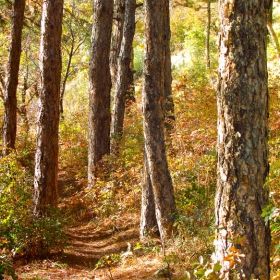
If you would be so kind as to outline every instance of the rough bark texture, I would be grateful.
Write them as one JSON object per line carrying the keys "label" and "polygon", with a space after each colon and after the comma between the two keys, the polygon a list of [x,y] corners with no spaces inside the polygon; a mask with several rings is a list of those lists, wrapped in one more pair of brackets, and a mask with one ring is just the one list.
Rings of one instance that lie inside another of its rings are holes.
{"label": "rough bark texture", "polygon": [[140,238],[144,238],[148,236],[151,236],[158,231],[158,227],[157,222],[155,211],[155,203],[153,190],[149,172],[148,167],[147,159],[145,155],[144,156],[143,176],[142,183],[142,203],[141,207],[140,228]]}
{"label": "rough bark texture", "polygon": [[[268,149],[267,145],[268,135],[267,121],[268,117],[268,95],[266,55],[266,18],[268,6],[268,1],[260,0],[247,1],[243,0],[225,0],[220,3],[219,10],[221,22],[219,70],[218,109],[218,180],[215,204],[216,208],[216,229],[215,252],[216,259],[221,262],[226,279],[233,279],[233,275],[237,273],[238,279],[269,279],[269,255],[270,237],[269,226],[265,224],[261,214],[268,201],[268,192],[264,185],[268,171]],[[230,256],[236,256],[240,254],[240,262],[232,262]]]}
{"label": "rough bark texture", "polygon": [[125,107],[126,95],[129,88],[130,78],[129,80],[130,70],[131,52],[133,39],[135,31],[135,12],[136,0],[125,0],[125,17],[123,30],[123,34],[120,52],[118,60],[117,77],[114,96],[114,102],[113,115],[111,135],[112,135],[113,139],[117,139],[123,132],[123,126],[125,111]]}
{"label": "rough bark texture", "polygon": [[110,98],[111,82],[109,62],[110,44],[112,28],[113,10],[113,0],[94,0],[94,10],[95,12],[92,33],[92,39],[90,53],[89,78],[90,89],[89,90],[89,144],[88,167],[88,183],[91,188],[94,183],[95,172],[96,164],[101,160],[103,156],[110,153],[110,124],[111,120],[110,109]]}
{"label": "rough bark texture", "polygon": [[13,4],[13,10],[11,28],[11,40],[9,52],[9,57],[7,65],[5,86],[4,93],[4,113],[3,136],[4,154],[8,153],[10,149],[15,149],[16,134],[17,126],[17,95],[18,77],[20,61],[21,51],[21,42],[23,25],[25,4],[25,0],[15,0]]}
{"label": "rough bark texture", "polygon": [[168,136],[174,127],[175,116],[173,96],[172,95],[172,86],[171,63],[170,40],[171,36],[170,23],[170,15],[169,0],[165,0],[163,6],[163,21],[164,21],[163,25],[164,31],[163,30],[164,42],[163,40],[164,45],[163,52],[164,52],[163,57],[165,63],[164,72],[164,100],[163,98],[164,106],[164,123]]}
{"label": "rough bark texture", "polygon": [[47,210],[48,206],[56,208],[58,195],[57,188],[58,162],[58,138],[60,87],[62,62],[61,59],[61,42],[62,26],[63,0],[43,0],[43,6],[41,29],[40,59],[41,87],[39,98],[39,111],[37,129],[37,141],[35,158],[34,193],[34,214],[38,216],[47,214]]}
{"label": "rough bark texture", "polygon": [[[142,98],[143,106],[144,149],[145,154],[147,161],[147,166],[152,186],[155,204],[156,217],[158,226],[163,242],[170,233],[173,219],[173,215],[175,211],[175,205],[172,181],[168,168],[165,150],[163,122],[163,113],[164,107],[163,103],[164,93],[164,70],[165,66],[164,55],[164,10],[165,0],[156,1],[152,0],[145,1],[146,17],[146,26],[145,34],[146,38],[143,75],[144,79]],[[141,203],[145,206],[145,201]]]}
{"label": "rough bark texture", "polygon": [[114,9],[113,27],[112,36],[111,48],[110,57],[110,68],[112,80],[114,86],[117,78],[118,66],[118,59],[121,47],[121,44],[123,35],[123,31],[125,12],[125,4],[126,0],[115,0]]}

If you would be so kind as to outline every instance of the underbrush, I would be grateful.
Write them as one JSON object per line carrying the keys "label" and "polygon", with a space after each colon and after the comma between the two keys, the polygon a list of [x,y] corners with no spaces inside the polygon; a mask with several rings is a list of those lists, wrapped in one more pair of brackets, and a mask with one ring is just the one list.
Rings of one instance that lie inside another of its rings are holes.
{"label": "underbrush", "polygon": [[66,240],[66,236],[63,230],[65,224],[60,217],[62,216],[58,211],[50,209],[50,215],[42,218],[36,218],[32,213],[32,208],[33,204],[32,199],[32,185],[33,175],[20,162],[21,160],[16,153],[11,153],[7,156],[0,158],[0,249],[1,254],[0,263],[0,275],[7,274],[16,279],[13,266],[14,261],[21,258],[28,259],[46,256],[53,252],[62,250]]}

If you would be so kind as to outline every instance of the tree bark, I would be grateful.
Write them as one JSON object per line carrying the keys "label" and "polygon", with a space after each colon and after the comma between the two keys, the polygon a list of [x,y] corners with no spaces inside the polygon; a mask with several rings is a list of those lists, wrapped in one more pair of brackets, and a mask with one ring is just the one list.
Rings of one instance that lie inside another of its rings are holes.
{"label": "tree bark", "polygon": [[225,0],[220,3],[219,9],[221,24],[220,43],[218,102],[218,178],[216,198],[215,202],[216,224],[215,257],[217,261],[221,262],[224,279],[234,279],[234,274],[239,279],[269,279],[270,270],[269,265],[269,256],[270,236],[269,227],[261,216],[262,210],[268,203],[268,190],[264,186],[268,170],[268,149],[267,145],[268,137],[268,93],[266,47],[266,19],[268,8],[268,0],[258,0],[249,1],[241,0]]}
{"label": "tree bark", "polygon": [[[172,182],[168,167],[165,149],[163,122],[164,106],[163,102],[164,94],[165,67],[164,52],[164,46],[166,38],[164,36],[164,10],[165,0],[156,1],[150,0],[146,0],[145,4],[146,14],[146,22],[145,33],[146,41],[145,45],[144,66],[143,76],[144,80],[142,97],[143,109],[144,148],[145,156],[147,160],[147,169],[149,174],[154,196],[155,208],[157,222],[161,238],[164,242],[171,232],[175,209],[175,203]],[[146,203],[142,201],[143,207]],[[145,224],[142,220],[140,224]]]}
{"label": "tree bark", "polygon": [[164,124],[166,131],[167,135],[170,135],[174,127],[175,116],[174,103],[172,93],[172,83],[171,64],[171,60],[170,41],[171,37],[170,22],[170,13],[169,0],[165,0],[163,8],[164,32],[164,48],[163,50],[164,54],[163,56],[165,64],[164,71],[164,100],[163,98],[164,106]]}
{"label": "tree bark", "polygon": [[[123,34],[120,52],[118,60],[117,75],[114,97],[114,101],[113,114],[111,134],[113,139],[112,146],[116,146],[118,138],[122,135],[123,131],[123,126],[125,111],[126,96],[129,89],[130,77],[130,70],[131,52],[134,34],[135,32],[135,12],[136,0],[125,0],[125,17],[123,30]],[[117,147],[113,147],[113,151],[114,149]]]}
{"label": "tree bark", "polygon": [[121,47],[121,44],[123,36],[123,30],[125,14],[125,4],[126,0],[115,0],[114,9],[113,23],[112,38],[111,44],[110,61],[110,69],[112,81],[113,85],[115,86],[116,81],[117,77],[118,67],[118,59]]}
{"label": "tree bark", "polygon": [[147,162],[146,154],[144,153],[143,173],[142,186],[142,203],[141,207],[140,228],[140,238],[142,239],[148,236],[152,236],[156,233],[158,232],[158,228],[156,215],[155,208],[155,200],[152,185]]}
{"label": "tree bark", "polygon": [[92,32],[92,39],[90,53],[89,78],[90,89],[89,92],[89,143],[88,166],[88,181],[89,187],[93,187],[95,176],[95,171],[97,163],[101,160],[103,156],[110,153],[110,124],[111,120],[110,107],[110,98],[111,82],[109,62],[110,44],[112,30],[113,8],[113,0],[94,0],[94,9],[95,13]]}
{"label": "tree bark", "polygon": [[61,40],[62,28],[63,0],[43,0],[43,7],[41,29],[40,59],[41,87],[39,98],[39,111],[37,129],[37,140],[35,157],[34,194],[34,215],[39,216],[48,214],[48,207],[56,207],[58,196],[57,186],[58,166],[58,143],[59,111],[60,87],[62,63],[61,56]]}
{"label": "tree bark", "polygon": [[9,153],[10,149],[15,149],[16,136],[17,126],[17,94],[18,78],[20,62],[21,50],[21,44],[22,34],[24,15],[25,4],[25,0],[15,0],[13,4],[13,9],[11,29],[11,39],[8,62],[7,65],[6,77],[4,93],[4,114],[3,135],[4,155]]}

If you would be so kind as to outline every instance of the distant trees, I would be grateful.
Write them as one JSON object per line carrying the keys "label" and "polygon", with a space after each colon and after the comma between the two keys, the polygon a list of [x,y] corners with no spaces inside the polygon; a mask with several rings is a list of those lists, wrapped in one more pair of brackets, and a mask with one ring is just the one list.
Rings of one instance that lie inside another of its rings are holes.
{"label": "distant trees", "polygon": [[144,61],[142,102],[143,110],[144,148],[144,155],[145,159],[144,170],[144,179],[142,201],[141,226],[140,233],[143,237],[151,231],[155,220],[163,242],[171,232],[172,224],[174,218],[175,204],[172,181],[168,168],[165,149],[164,140],[163,118],[164,114],[165,82],[165,69],[166,65],[165,61],[165,45],[169,37],[165,35],[167,18],[168,14],[165,9],[170,1],[166,0],[154,1],[152,0],[145,0],[145,7],[146,16],[145,23],[145,33],[146,39]]}
{"label": "distant trees", "polygon": [[[252,1],[238,0],[234,1],[226,0],[221,2],[219,7],[221,23],[219,71],[218,98],[218,181],[215,205],[216,209],[216,233],[215,248],[216,260],[221,262],[225,279],[233,279],[233,272],[240,279],[270,279],[269,257],[270,235],[269,227],[261,216],[262,210],[268,203],[268,191],[265,185],[266,177],[268,173],[268,149],[267,145],[268,137],[268,93],[266,47],[267,33],[266,22],[269,5],[267,0],[258,0]],[[239,262],[230,263],[230,258],[239,255]]]}
{"label": "distant trees", "polygon": [[4,154],[8,153],[10,149],[14,149],[15,147],[16,136],[17,126],[17,94],[18,78],[20,61],[21,51],[21,44],[22,34],[24,15],[25,4],[25,0],[15,0],[13,4],[12,20],[11,27],[11,37],[10,44],[9,55],[6,72],[6,76],[4,92],[4,107],[5,111],[4,115],[3,136]]}
{"label": "distant trees", "polygon": [[110,103],[111,80],[109,62],[110,46],[112,29],[113,11],[113,0],[94,0],[94,18],[92,30],[92,39],[90,51],[89,80],[90,87],[89,92],[89,140],[88,163],[88,182],[89,186],[93,186],[94,182],[96,165],[101,159],[105,155],[110,153],[110,124],[111,120]]}
{"label": "distant trees", "polygon": [[135,18],[136,0],[125,0],[125,12],[121,43],[120,50],[117,61],[117,68],[114,93],[113,115],[112,122],[111,135],[115,140],[122,134],[123,130],[123,123],[124,121],[126,97],[129,89],[130,77],[131,73],[130,67],[132,46],[135,29]]}
{"label": "distant trees", "polygon": [[62,28],[63,0],[43,0],[43,6],[41,28],[40,59],[41,85],[39,97],[39,111],[37,129],[37,138],[35,158],[34,191],[34,215],[41,216],[47,214],[48,208],[57,206],[58,192],[57,187],[58,165],[58,138],[59,116],[60,85],[62,64],[61,59],[61,40]]}

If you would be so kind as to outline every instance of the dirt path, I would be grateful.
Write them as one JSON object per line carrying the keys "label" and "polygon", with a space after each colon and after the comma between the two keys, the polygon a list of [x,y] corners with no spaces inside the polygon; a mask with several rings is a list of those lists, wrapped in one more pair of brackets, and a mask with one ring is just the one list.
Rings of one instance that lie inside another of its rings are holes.
{"label": "dirt path", "polygon": [[[91,222],[85,222],[74,227],[69,228],[68,232],[69,238],[69,243],[62,255],[51,260],[40,261],[21,266],[17,270],[18,279],[40,280],[53,279],[94,279],[98,280],[117,279],[155,279],[153,275],[162,265],[160,257],[153,253],[146,253],[138,251],[127,251],[129,246],[133,249],[138,240],[139,232],[137,214],[126,214],[112,222],[109,218],[102,223],[102,228]],[[108,256],[108,260],[105,260],[102,267],[94,271],[94,269],[98,261],[104,256]],[[110,254],[118,255],[118,263],[111,265]]]}

